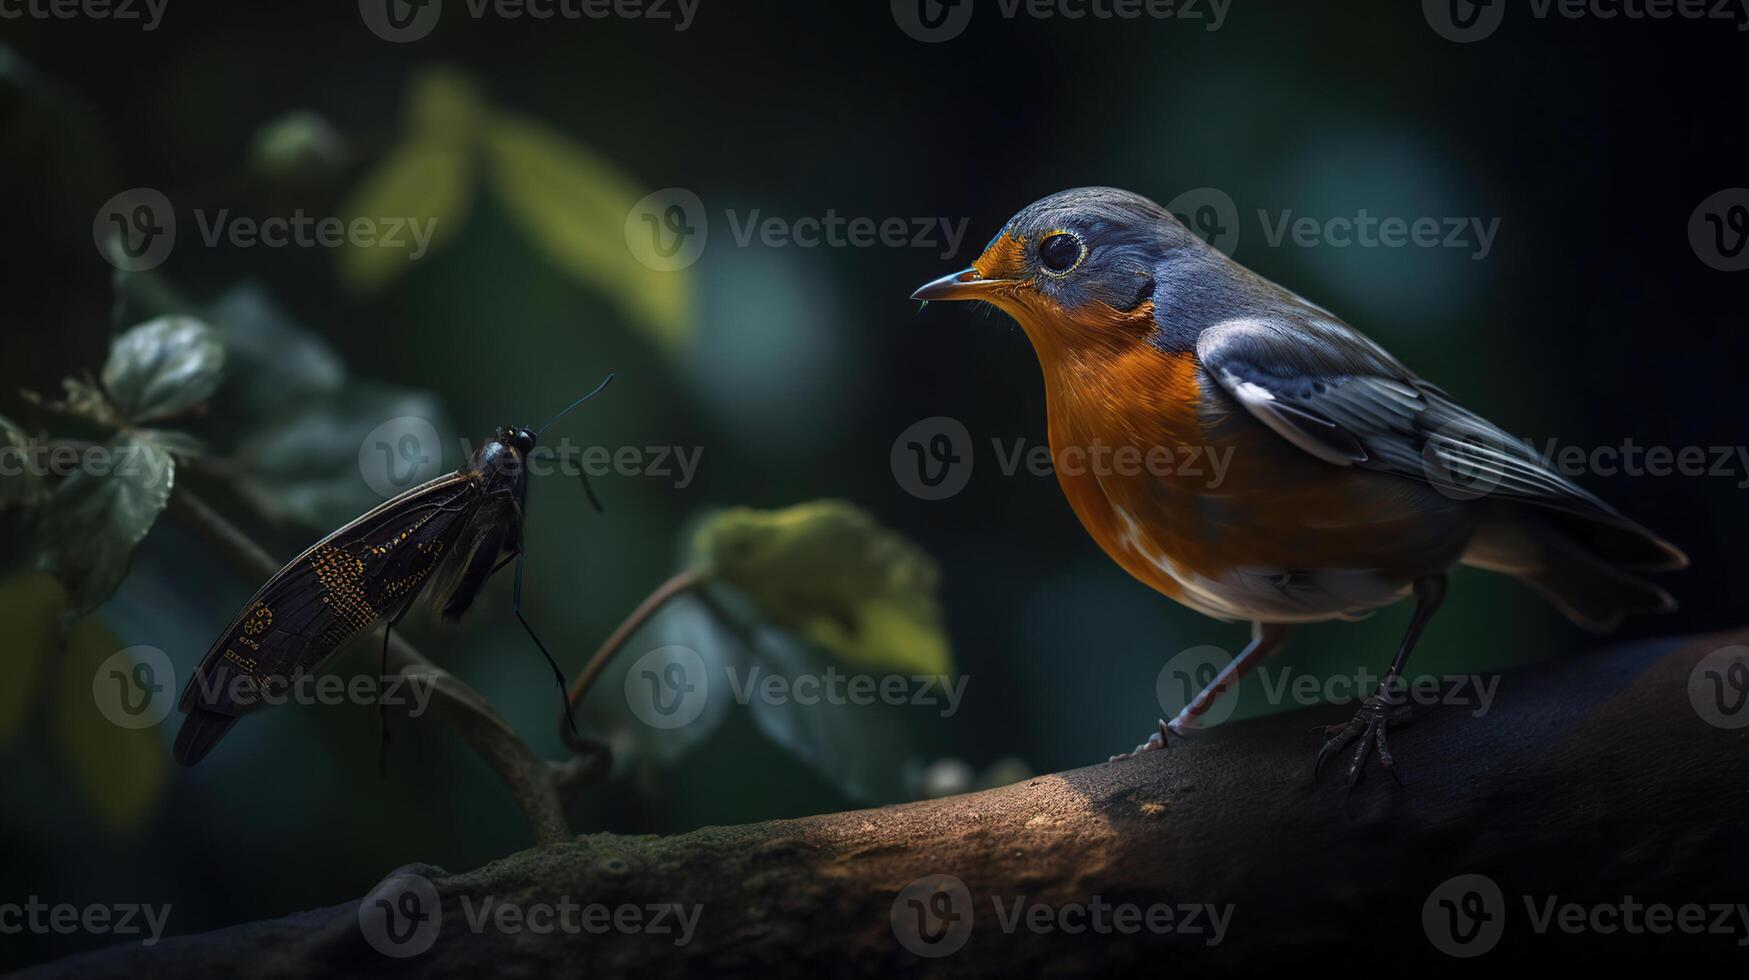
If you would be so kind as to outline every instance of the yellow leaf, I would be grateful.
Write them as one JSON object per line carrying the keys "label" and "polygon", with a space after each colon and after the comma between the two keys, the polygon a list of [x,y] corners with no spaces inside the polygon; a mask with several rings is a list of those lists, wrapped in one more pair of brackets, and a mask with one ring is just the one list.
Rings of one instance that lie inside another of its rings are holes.
{"label": "yellow leaf", "polygon": [[[120,724],[100,706],[96,691],[109,678],[100,676],[100,667],[107,673],[121,646],[114,636],[89,617],[74,624],[68,635],[57,686],[54,724],[56,738],[69,768],[104,825],[121,834],[137,831],[153,811],[166,785],[168,772],[166,754],[155,725],[133,728]],[[151,698],[175,699],[174,678],[150,672],[146,677],[156,689]],[[125,666],[142,662],[139,657],[129,656]],[[168,702],[156,702],[160,710],[167,711]]]}
{"label": "yellow leaf", "polygon": [[880,526],[865,512],[843,501],[817,501],[771,512],[739,508],[716,514],[701,527],[696,545],[709,576],[744,593],[770,621],[794,632],[851,664],[894,672],[942,675],[952,672],[952,660],[938,597],[939,571],[919,546]]}
{"label": "yellow leaf", "polygon": [[[421,71],[410,81],[406,110],[406,136],[353,191],[340,213],[349,223],[346,246],[339,254],[343,279],[353,288],[373,289],[407,272],[413,263],[425,257],[459,233],[468,216],[477,169],[478,133],[487,109],[474,83],[463,72],[441,67]],[[359,220],[374,223],[368,232],[373,244],[366,244],[351,230]]]}
{"label": "yellow leaf", "polygon": [[525,116],[503,115],[490,122],[486,135],[489,182],[530,241],[555,266],[580,282],[604,291],[663,346],[673,348],[687,340],[690,323],[689,276],[681,272],[656,270],[638,261],[626,244],[626,221],[643,194],[634,182],[608,161],[559,132]]}
{"label": "yellow leaf", "polygon": [[409,86],[407,111],[409,131],[417,137],[445,137],[459,147],[473,145],[487,109],[477,87],[465,73],[446,67],[424,69],[414,76]]}
{"label": "yellow leaf", "polygon": [[[476,164],[473,149],[440,135],[416,135],[389,153],[352,193],[340,212],[349,223],[347,246],[339,251],[342,276],[351,287],[363,289],[376,288],[404,273],[459,232],[469,215]],[[370,223],[369,242],[351,232],[360,221]]]}
{"label": "yellow leaf", "polygon": [[28,723],[39,697],[39,688],[45,668],[58,648],[60,618],[66,596],[52,575],[38,572],[21,572],[6,577],[0,584],[0,621],[6,624],[9,653],[5,661],[7,680],[0,687],[0,751],[9,748]]}

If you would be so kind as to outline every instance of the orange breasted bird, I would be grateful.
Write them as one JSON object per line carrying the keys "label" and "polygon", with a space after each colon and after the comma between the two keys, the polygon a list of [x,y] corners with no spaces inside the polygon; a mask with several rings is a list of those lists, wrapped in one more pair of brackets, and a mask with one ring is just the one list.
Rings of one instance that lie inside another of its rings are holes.
{"label": "orange breasted bird", "polygon": [[[1348,782],[1357,781],[1375,749],[1380,765],[1393,769],[1386,730],[1404,717],[1398,682],[1412,648],[1444,597],[1448,571],[1459,563],[1515,576],[1544,596],[1575,623],[1600,632],[1615,627],[1626,614],[1674,609],[1672,596],[1636,573],[1684,568],[1684,554],[1552,468],[1526,445],[1461,405],[1334,314],[1232,261],[1151,200],[1113,188],[1080,188],[1049,196],[1016,213],[970,268],[926,284],[913,299],[985,301],[1015,317],[1038,355],[1045,379],[1049,441],[1061,488],[1084,527],[1112,560],[1153,589],[1212,618],[1253,623],[1252,642],[1170,722],[1165,721],[1135,752],[1164,748],[1168,737],[1186,732],[1249,668],[1282,646],[1288,624],[1357,618],[1413,594],[1415,611],[1379,688],[1347,724],[1330,726],[1314,768],[1350,748]],[[1229,460],[1223,477],[1210,479],[1210,468],[1133,465],[1190,446]]]}

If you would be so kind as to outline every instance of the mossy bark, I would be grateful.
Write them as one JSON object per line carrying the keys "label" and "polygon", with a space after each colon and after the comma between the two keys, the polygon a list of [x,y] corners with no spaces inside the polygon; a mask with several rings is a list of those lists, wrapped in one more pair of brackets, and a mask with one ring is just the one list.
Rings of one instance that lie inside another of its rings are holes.
{"label": "mossy bark", "polygon": [[[1307,728],[1346,719],[1347,711],[1329,706],[1228,725],[1147,757],[1035,778],[1009,787],[933,801],[658,837],[595,834],[521,852],[472,872],[406,868],[431,880],[441,905],[441,926],[430,950],[402,961],[383,957],[362,938],[357,902],[163,942],[156,947],[122,946],[52,964],[45,973],[64,976],[358,974],[406,970],[427,976],[814,975],[886,976],[917,969],[954,975],[1051,976],[1123,968],[1163,975],[1272,968],[1400,975],[1407,966],[1463,965],[1434,949],[1422,918],[1432,890],[1457,874],[1486,874],[1504,893],[1505,934],[1485,963],[1527,955],[1553,963],[1711,960],[1742,963],[1744,935],[1538,934],[1526,902],[1706,904],[1749,900],[1749,731],[1709,725],[1690,704],[1689,675],[1705,654],[1743,638],[1720,636],[1625,645],[1506,673],[1489,714],[1436,706],[1393,736],[1403,787],[1374,770],[1351,794],[1339,773],[1313,785]],[[535,933],[469,925],[486,896],[508,903],[698,907],[697,931],[682,945],[676,932]],[[1056,910],[1007,928],[1004,919],[1022,895],[1028,907],[1206,904],[1232,910],[1224,935],[1172,933],[1067,932]],[[908,884],[929,874],[959,878],[971,899],[971,930],[958,953],[924,960],[898,939],[894,904]]]}

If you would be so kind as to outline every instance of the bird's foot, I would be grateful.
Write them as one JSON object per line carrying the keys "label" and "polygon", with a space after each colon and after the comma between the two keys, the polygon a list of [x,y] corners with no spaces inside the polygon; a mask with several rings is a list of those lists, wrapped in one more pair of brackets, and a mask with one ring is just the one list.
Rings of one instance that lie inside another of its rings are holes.
{"label": "bird's foot", "polygon": [[1135,757],[1151,751],[1165,750],[1168,746],[1168,736],[1176,736],[1182,738],[1184,733],[1176,721],[1169,723],[1162,719],[1158,721],[1158,730],[1150,735],[1147,740],[1140,744],[1131,752],[1114,755],[1108,759],[1108,763]]}
{"label": "bird's foot", "polygon": [[1401,704],[1401,698],[1389,691],[1388,681],[1373,695],[1364,700],[1360,709],[1349,723],[1324,727],[1325,740],[1316,757],[1314,771],[1314,781],[1318,780],[1327,760],[1354,746],[1348,770],[1348,783],[1351,788],[1358,783],[1375,748],[1379,764],[1401,784],[1389,746],[1387,731],[1392,726],[1402,727],[1413,719],[1412,709]]}

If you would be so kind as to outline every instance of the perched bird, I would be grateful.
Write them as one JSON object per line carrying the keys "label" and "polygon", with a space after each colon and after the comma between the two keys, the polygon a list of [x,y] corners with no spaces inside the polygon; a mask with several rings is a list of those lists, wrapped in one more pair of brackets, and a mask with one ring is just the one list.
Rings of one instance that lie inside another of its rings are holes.
{"label": "perched bird", "polygon": [[[1251,643],[1170,722],[1163,721],[1136,753],[1165,747],[1169,735],[1183,734],[1250,668],[1281,646],[1288,624],[1355,618],[1413,593],[1416,610],[1382,682],[1347,725],[1330,726],[1313,768],[1354,745],[1348,781],[1358,781],[1373,750],[1387,771],[1394,766],[1386,731],[1403,717],[1398,681],[1412,648],[1444,597],[1449,569],[1463,563],[1519,577],[1581,627],[1608,631],[1627,614],[1674,609],[1671,595],[1633,573],[1685,567],[1684,553],[1569,480],[1531,450],[1409,370],[1385,349],[1319,306],[1244,268],[1191,233],[1176,217],[1146,197],[1111,188],[1080,188],[1046,197],[1016,214],[969,268],[926,284],[913,299],[986,301],[1016,318],[1041,361],[1047,394],[1048,437],[1060,485],[1078,518],[1104,551],[1135,578],[1193,609],[1221,620],[1253,622]],[[1186,446],[1229,459],[1225,470],[1170,464]]]}

